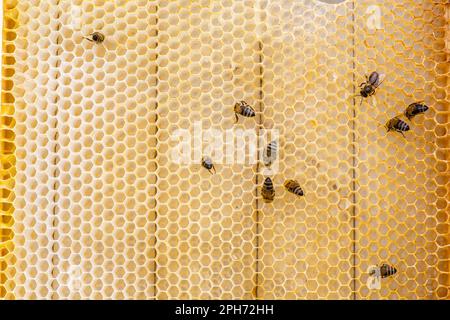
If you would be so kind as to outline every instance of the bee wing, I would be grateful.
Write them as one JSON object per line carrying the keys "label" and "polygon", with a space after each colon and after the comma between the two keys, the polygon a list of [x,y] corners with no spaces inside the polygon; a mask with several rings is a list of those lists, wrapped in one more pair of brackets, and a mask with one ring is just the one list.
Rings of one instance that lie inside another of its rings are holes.
{"label": "bee wing", "polygon": [[377,83],[376,82],[375,87],[379,87],[384,81],[386,78],[386,74],[382,73],[380,73],[379,76]]}
{"label": "bee wing", "polygon": [[422,104],[425,102],[421,100],[422,101],[417,101],[410,104],[409,107],[410,107]]}
{"label": "bee wing", "polygon": [[381,275],[380,271],[380,267],[375,265],[374,266],[370,266],[368,269],[368,271],[369,275],[373,276],[377,276],[380,277]]}

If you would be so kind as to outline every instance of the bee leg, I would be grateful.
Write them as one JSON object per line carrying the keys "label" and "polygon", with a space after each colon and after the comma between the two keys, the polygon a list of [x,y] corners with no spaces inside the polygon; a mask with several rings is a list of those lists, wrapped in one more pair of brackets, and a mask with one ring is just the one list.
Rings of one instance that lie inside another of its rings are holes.
{"label": "bee leg", "polygon": [[403,132],[404,131],[399,130],[395,130],[400,133],[401,133],[404,138],[406,139],[406,137]]}
{"label": "bee leg", "polygon": [[85,39],[91,42],[95,42],[93,40],[87,37],[82,37]]}
{"label": "bee leg", "polygon": [[366,81],[363,82],[358,86],[361,87],[369,83],[369,77],[366,75],[364,75],[364,76],[366,80]]}
{"label": "bee leg", "polygon": [[[212,167],[213,171],[214,169],[214,173],[215,175],[216,171],[214,164]],[[211,173],[212,173],[212,172],[211,171]]]}
{"label": "bee leg", "polygon": [[236,119],[235,123],[238,123],[238,117],[236,113],[235,114],[235,119]]}

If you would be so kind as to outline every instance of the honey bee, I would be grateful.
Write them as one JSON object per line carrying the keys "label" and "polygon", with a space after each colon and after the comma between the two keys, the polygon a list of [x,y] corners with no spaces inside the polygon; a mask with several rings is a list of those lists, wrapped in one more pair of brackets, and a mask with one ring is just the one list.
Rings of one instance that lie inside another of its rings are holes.
{"label": "honey bee", "polygon": [[95,32],[91,34],[87,37],[83,37],[86,39],[91,42],[96,42],[94,43],[99,44],[103,42],[105,38],[105,37],[102,33],[98,32]]}
{"label": "honey bee", "polygon": [[[382,264],[382,265],[378,267],[380,274],[381,278],[386,278],[392,276],[397,273],[397,269],[394,267],[387,264]],[[369,276],[373,276],[376,275],[376,270],[372,270],[369,272]]]}
{"label": "honey bee", "polygon": [[277,155],[278,145],[277,141],[274,140],[268,144],[263,154],[263,161],[266,166],[270,166],[276,158]]}
{"label": "honey bee", "polygon": [[359,85],[360,89],[360,94],[356,96],[362,96],[360,106],[362,103],[364,98],[367,98],[375,94],[376,90],[381,84],[384,80],[381,80],[381,76],[378,72],[374,71],[368,76],[366,76],[366,81],[365,81]]}
{"label": "honey bee", "polygon": [[234,109],[236,120],[236,124],[238,121],[238,114],[243,116],[246,117],[255,117],[256,114],[253,108],[244,101],[240,101],[235,104]]}
{"label": "honey bee", "polygon": [[264,182],[261,193],[263,198],[266,203],[272,202],[273,201],[275,196],[275,192],[272,180],[268,177],[267,177]]}
{"label": "honey bee", "polygon": [[[210,158],[205,156],[205,157],[202,158],[202,166],[205,168],[212,174],[216,173],[216,170],[212,161]],[[214,173],[211,171],[214,170]]]}
{"label": "honey bee", "polygon": [[298,196],[304,196],[304,193],[298,182],[294,180],[287,180],[284,184],[285,188],[290,192]]}
{"label": "honey bee", "polygon": [[385,126],[387,130],[387,132],[391,131],[395,131],[400,133],[406,138],[404,134],[404,132],[409,131],[410,129],[409,125],[404,121],[398,118],[399,117],[393,117],[395,118],[390,119]]}
{"label": "honey bee", "polygon": [[422,113],[426,112],[429,108],[429,107],[425,105],[423,101],[419,102],[417,102],[410,104],[407,108],[404,113],[406,117],[410,120],[415,116]]}

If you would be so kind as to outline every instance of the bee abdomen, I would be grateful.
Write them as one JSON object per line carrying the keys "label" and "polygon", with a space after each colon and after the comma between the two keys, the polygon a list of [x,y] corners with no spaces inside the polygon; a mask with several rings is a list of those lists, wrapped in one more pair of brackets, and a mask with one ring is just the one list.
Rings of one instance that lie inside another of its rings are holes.
{"label": "bee abdomen", "polygon": [[413,104],[409,105],[405,112],[405,115],[410,119],[415,116],[419,114],[424,113],[429,109],[429,107],[422,103],[411,103]]}
{"label": "bee abdomen", "polygon": [[267,147],[267,155],[270,157],[274,155],[276,155],[278,149],[278,145],[276,141],[273,141],[269,143]]}
{"label": "bee abdomen", "polygon": [[395,128],[401,131],[409,131],[410,129],[409,125],[404,121],[402,120],[398,120],[397,125],[396,123]]}
{"label": "bee abdomen", "polygon": [[292,193],[298,196],[304,196],[304,194],[303,190],[297,181],[293,180],[287,180],[284,185],[287,190]]}
{"label": "bee abdomen", "polygon": [[396,268],[386,264],[383,264],[380,268],[380,273],[382,278],[384,278],[389,277],[393,275],[397,272]]}
{"label": "bee abdomen", "polygon": [[429,108],[428,106],[424,105],[419,105],[418,109],[417,109],[419,113],[423,113],[427,111]]}
{"label": "bee abdomen", "polygon": [[274,198],[275,194],[275,192],[272,180],[269,177],[265,179],[262,189],[262,195],[263,199],[267,202],[271,202]]}
{"label": "bee abdomen", "polygon": [[256,114],[253,108],[244,101],[240,101],[239,103],[236,103],[235,110],[235,112],[245,117],[255,117]]}
{"label": "bee abdomen", "polygon": [[299,186],[297,187],[296,187],[291,191],[295,194],[299,196],[303,196],[304,194],[304,193],[301,187]]}
{"label": "bee abdomen", "polygon": [[268,191],[270,191],[274,190],[274,188],[272,180],[270,178],[266,178],[264,182],[263,188]]}
{"label": "bee abdomen", "polygon": [[242,115],[246,117],[255,117],[255,111],[250,107],[247,106],[242,109]]}
{"label": "bee abdomen", "polygon": [[263,156],[263,160],[265,165],[270,165],[276,157],[278,149],[278,146],[277,141],[271,141],[267,146],[265,152]]}

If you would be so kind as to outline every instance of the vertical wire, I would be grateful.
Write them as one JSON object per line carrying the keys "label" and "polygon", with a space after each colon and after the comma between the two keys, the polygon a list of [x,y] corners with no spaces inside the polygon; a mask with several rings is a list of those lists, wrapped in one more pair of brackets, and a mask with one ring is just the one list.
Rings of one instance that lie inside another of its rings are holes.
{"label": "vertical wire", "polygon": [[[262,130],[264,121],[263,114],[264,110],[263,101],[263,44],[260,34],[257,28],[257,34],[258,62],[259,66],[258,73],[259,77],[258,90],[258,107],[257,134],[257,154],[256,177],[255,181],[256,185],[255,191],[256,203],[256,245],[255,243],[256,249],[255,282],[255,298],[259,299],[261,294],[259,288],[261,286],[259,273],[260,271],[260,256],[261,236],[260,205],[261,203],[258,190],[260,182],[259,179],[261,155],[260,152],[261,128]],[[261,0],[257,0],[255,5],[257,12],[255,12],[256,24],[256,28],[262,27],[262,5]]]}
{"label": "vertical wire", "polygon": [[257,190],[259,184],[258,177],[260,169],[260,137],[260,132],[263,127],[263,63],[263,45],[261,40],[258,41],[259,59],[259,77],[260,75],[259,84],[259,90],[258,94],[259,104],[259,117],[258,121],[257,144],[257,170],[256,183],[257,187],[256,190],[257,196],[256,200],[257,204],[257,213],[256,215],[257,219],[256,223],[257,241],[256,274],[257,278],[256,289],[257,298],[259,293],[258,289],[260,285],[259,280],[259,273],[260,255],[259,257],[261,231],[260,224],[260,220],[259,199]]}
{"label": "vertical wire", "polygon": [[[157,273],[157,228],[158,214],[157,197],[156,195],[158,191],[158,175],[156,174],[158,167],[158,147],[158,139],[155,139],[155,166],[156,164],[155,173],[155,215],[154,232],[155,236],[154,241],[154,249],[155,251],[153,267],[154,267],[153,290],[154,295],[153,300],[157,300],[157,280],[158,282]],[[156,27],[156,34],[155,36],[156,42],[155,46],[156,54],[155,60],[156,64],[155,73],[156,77],[155,90],[155,136],[157,136],[158,130],[158,108],[159,104],[157,99],[159,94],[158,89],[159,81],[158,74],[159,70],[158,63],[159,56],[158,51],[159,43],[158,39],[159,33],[159,19],[158,15],[159,9],[158,3],[157,2],[155,11],[156,17],[155,25]]]}
{"label": "vertical wire", "polygon": [[[54,118],[54,126],[52,127],[55,131],[52,137],[54,144],[53,150],[52,151],[54,156],[53,165],[54,167],[51,175],[54,180],[52,187],[53,196],[52,199],[52,230],[51,234],[52,244],[52,255],[51,263],[52,267],[51,271],[52,279],[51,287],[53,291],[52,294],[51,299],[58,299],[56,291],[57,284],[55,278],[57,275],[57,256],[58,246],[57,242],[58,234],[57,230],[58,224],[57,213],[58,215],[58,205],[57,207],[58,196],[57,192],[59,184],[57,180],[58,176],[58,171],[57,166],[59,162],[59,158],[57,154],[59,149],[58,140],[59,136],[58,131],[58,102],[61,100],[57,92],[54,101],[55,106],[55,110],[52,115]],[[55,56],[56,56],[55,66],[58,70],[61,64],[61,60],[60,56],[61,54],[59,46],[62,42],[61,34],[58,34],[61,29],[61,21],[59,21],[63,12],[60,7],[60,0],[56,0],[57,11],[56,18],[57,22],[56,29],[57,34],[56,43],[57,47]],[[60,76],[59,69],[55,75],[56,85],[54,89],[56,93],[59,87],[58,80]]]}
{"label": "vertical wire", "polygon": [[[447,3],[445,7],[445,11],[444,15],[446,18],[447,24],[446,22],[445,39],[445,44],[447,61],[450,61],[450,3]],[[450,251],[448,251],[447,258],[447,272],[449,275],[447,275],[447,280],[446,285],[450,288]],[[447,98],[450,93],[450,72],[449,74],[450,68],[448,64],[447,65],[446,71],[447,77]],[[450,242],[450,231],[447,234],[447,247],[450,246],[448,243]],[[450,153],[447,149],[447,155],[446,159],[450,162]],[[450,290],[448,290],[446,295],[447,299],[450,299]],[[450,116],[447,115],[446,119],[446,123],[449,123]],[[448,110],[449,102],[448,104],[448,100],[446,104]],[[448,225],[450,223],[447,218]],[[449,141],[447,138],[447,142]]]}
{"label": "vertical wire", "polygon": [[356,96],[355,98],[356,91],[356,87],[355,83],[356,79],[356,10],[356,0],[352,0],[352,66],[353,72],[352,76],[353,90],[353,102],[351,127],[352,127],[352,174],[352,211],[351,215],[352,233],[352,282],[353,300],[357,300],[356,285],[356,171],[357,161],[356,138]]}

